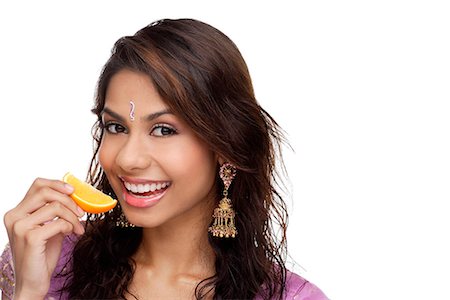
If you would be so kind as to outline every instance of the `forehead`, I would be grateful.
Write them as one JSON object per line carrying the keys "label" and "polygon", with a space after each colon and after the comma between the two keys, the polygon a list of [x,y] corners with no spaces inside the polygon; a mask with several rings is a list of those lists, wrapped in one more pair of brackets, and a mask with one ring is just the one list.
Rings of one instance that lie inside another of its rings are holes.
{"label": "forehead", "polygon": [[134,104],[136,109],[143,109],[147,108],[151,110],[157,108],[166,108],[167,106],[158,92],[150,77],[145,74],[129,70],[122,70],[112,76],[107,88],[105,98],[105,107],[114,107],[117,109],[131,109],[130,102],[131,100]]}

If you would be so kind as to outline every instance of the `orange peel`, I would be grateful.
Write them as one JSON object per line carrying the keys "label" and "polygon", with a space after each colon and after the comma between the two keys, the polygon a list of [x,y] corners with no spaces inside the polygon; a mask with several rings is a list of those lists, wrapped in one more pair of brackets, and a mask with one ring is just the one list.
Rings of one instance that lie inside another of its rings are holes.
{"label": "orange peel", "polygon": [[74,188],[74,192],[69,196],[74,200],[78,206],[86,212],[92,213],[96,214],[105,212],[110,210],[114,208],[117,204],[117,200],[116,200],[100,191],[95,188],[87,183],[79,179],[69,172],[64,175],[63,180],[64,182],[69,184]]}

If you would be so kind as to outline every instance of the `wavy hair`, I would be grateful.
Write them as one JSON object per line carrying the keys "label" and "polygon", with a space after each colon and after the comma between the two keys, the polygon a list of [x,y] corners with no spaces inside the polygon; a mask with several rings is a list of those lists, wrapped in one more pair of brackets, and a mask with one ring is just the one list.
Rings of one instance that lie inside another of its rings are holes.
{"label": "wavy hair", "polygon": [[[99,117],[93,128],[94,153],[87,181],[104,192],[115,195],[99,163],[97,156],[103,133],[100,115],[105,103],[106,90],[112,77],[121,70],[126,69],[147,74],[153,82],[159,93],[171,110],[184,120],[201,139],[216,153],[237,167],[238,173],[229,191],[236,213],[237,238],[232,239],[222,239],[209,236],[209,242],[215,253],[215,275],[200,282],[195,289],[196,299],[203,299],[212,290],[215,299],[250,299],[260,294],[264,299],[282,299],[286,281],[285,261],[287,252],[286,243],[287,209],[280,193],[282,179],[277,170],[277,165],[280,161],[282,167],[281,145],[285,142],[283,132],[276,122],[257,102],[246,63],[235,44],[225,35],[214,27],[199,21],[190,19],[165,19],[153,23],[140,30],[134,35],[120,38],[113,47],[111,56],[105,65],[99,78],[93,112]],[[142,239],[142,228],[121,228],[114,225],[121,211],[118,205],[112,212],[104,215],[88,215],[85,234],[78,240],[73,252],[71,273],[65,287],[71,298],[106,298],[124,298],[132,293],[128,289],[134,273],[135,263],[132,258]],[[222,186],[220,178],[216,177],[216,187]],[[218,187],[217,202],[222,197]]]}

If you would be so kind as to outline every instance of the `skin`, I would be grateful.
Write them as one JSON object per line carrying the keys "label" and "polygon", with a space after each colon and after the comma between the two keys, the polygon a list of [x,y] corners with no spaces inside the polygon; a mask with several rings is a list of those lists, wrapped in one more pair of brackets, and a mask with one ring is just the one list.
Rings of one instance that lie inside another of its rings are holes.
{"label": "skin", "polygon": [[[99,151],[100,162],[129,222],[144,228],[143,233],[143,241],[134,257],[137,267],[130,291],[140,299],[188,299],[193,297],[195,287],[201,280],[214,274],[214,253],[209,245],[207,232],[215,204],[215,177],[220,159],[199,139],[184,121],[169,111],[167,106],[156,90],[151,80],[146,75],[126,70],[122,70],[113,76],[107,89],[105,106],[108,112],[103,112],[102,121],[106,125]],[[123,193],[122,177],[159,181],[170,181],[171,184],[163,198],[155,205],[145,208],[139,208],[126,204]],[[130,118],[130,102],[131,98],[135,105],[134,122]],[[157,118],[149,120],[148,116],[157,113]]]}
{"label": "skin", "polygon": [[50,286],[50,279],[58,261],[61,251],[63,237],[71,233],[84,234],[84,229],[78,218],[85,213],[75,204],[69,196],[74,189],[61,181],[38,178],[33,183],[24,198],[16,207],[5,214],[4,221],[7,231],[13,257],[15,276],[15,299],[43,299]]}
{"label": "skin", "polygon": [[[208,242],[207,231],[215,204],[215,179],[217,167],[223,160],[212,152],[208,148],[181,119],[171,113],[167,113],[168,108],[157,92],[151,80],[145,75],[127,70],[123,70],[114,75],[108,87],[105,107],[116,114],[103,113],[103,121],[107,126],[99,151],[100,162],[116,194],[126,216],[131,223],[143,227],[143,241],[133,258],[136,262],[136,271],[129,290],[140,299],[193,299],[196,285],[203,279],[214,275],[215,256]],[[4,219],[12,251],[15,274],[15,299],[43,299],[49,290],[51,276],[59,259],[64,236],[73,233],[81,235],[84,229],[79,219],[84,213],[69,196],[74,189],[62,181],[39,178],[34,181],[24,198],[16,207],[5,214]],[[119,176],[144,179],[170,181],[171,185],[164,196],[157,204],[147,208],[132,207],[124,201],[122,183]],[[135,121],[130,120],[130,99],[135,103]],[[167,112],[147,121],[147,115],[162,111]],[[130,294],[128,299],[134,299]]]}

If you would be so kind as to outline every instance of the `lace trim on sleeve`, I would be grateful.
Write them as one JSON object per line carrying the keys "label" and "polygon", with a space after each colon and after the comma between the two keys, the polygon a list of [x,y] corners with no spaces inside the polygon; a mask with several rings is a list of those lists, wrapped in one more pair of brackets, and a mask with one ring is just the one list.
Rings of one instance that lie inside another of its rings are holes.
{"label": "lace trim on sleeve", "polygon": [[0,282],[0,287],[2,294],[8,298],[8,299],[12,299],[13,297],[15,282],[14,278],[14,274],[12,262],[12,256],[10,247],[8,242],[0,258],[0,269],[1,273]]}

